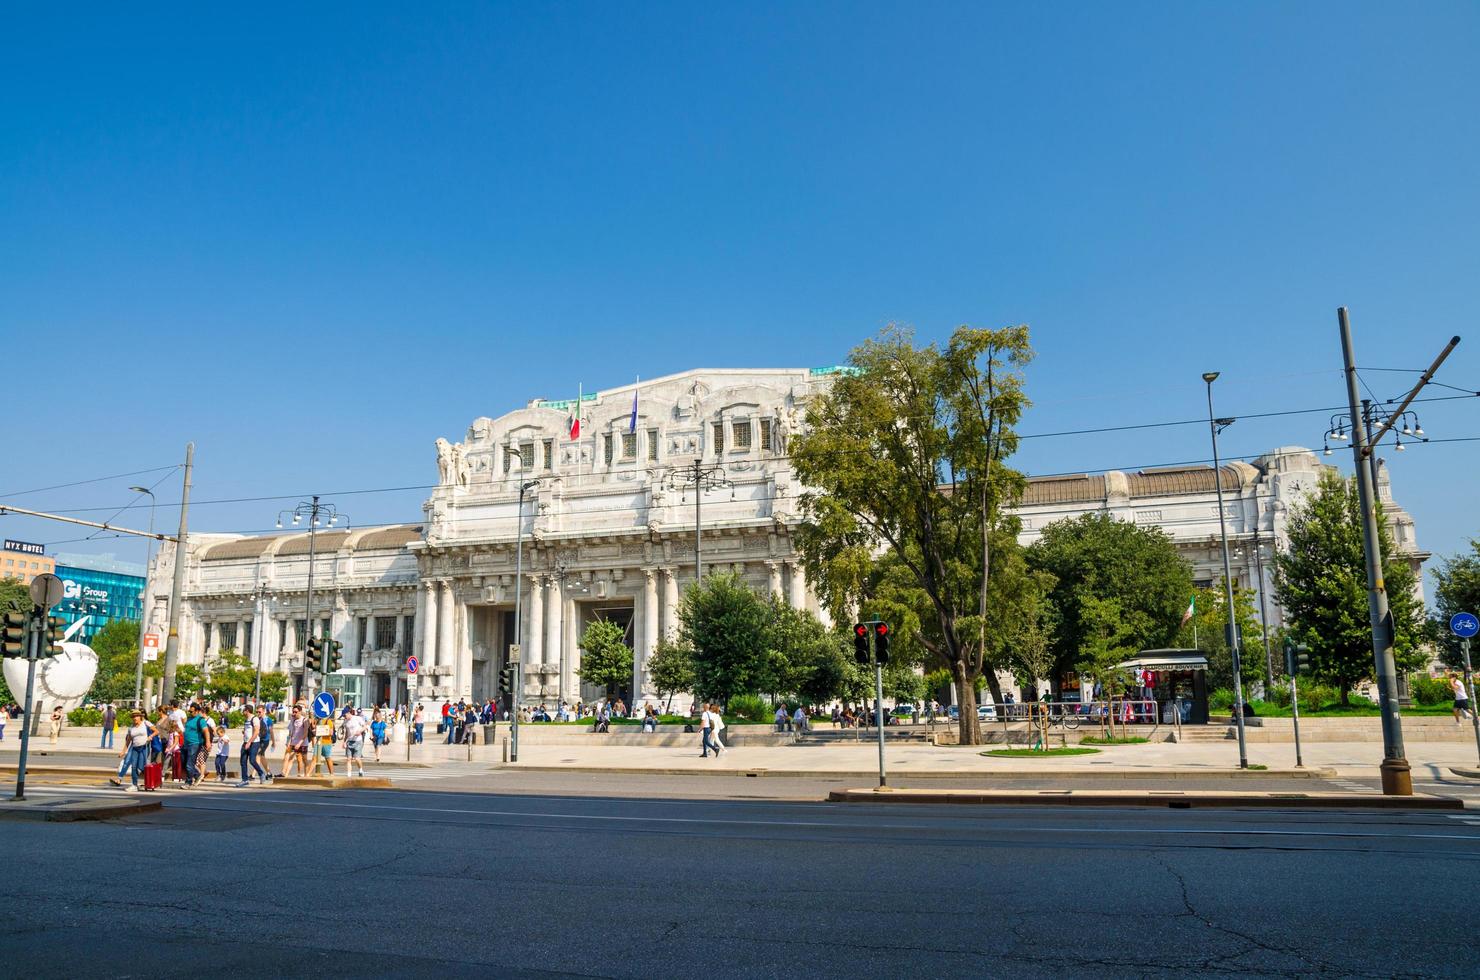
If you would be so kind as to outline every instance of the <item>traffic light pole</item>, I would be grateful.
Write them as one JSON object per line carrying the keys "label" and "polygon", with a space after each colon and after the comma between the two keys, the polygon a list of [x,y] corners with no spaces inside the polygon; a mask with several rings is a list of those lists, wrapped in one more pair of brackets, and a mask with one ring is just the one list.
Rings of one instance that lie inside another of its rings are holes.
{"label": "traffic light pole", "polygon": [[882,665],[875,658],[876,702],[876,723],[878,731],[879,783],[880,790],[887,788],[885,757],[885,741],[882,702]]}
{"label": "traffic light pole", "polygon": [[25,781],[32,724],[36,709],[34,698],[34,689],[36,665],[41,653],[42,631],[46,622],[46,611],[39,606],[33,606],[32,616],[28,624],[27,675],[24,722],[21,734],[21,742],[17,770],[17,781],[14,799],[21,802],[25,799]]}
{"label": "traffic light pole", "polygon": [[1477,746],[1477,753],[1480,753],[1480,715],[1475,710],[1476,703],[1473,684],[1470,651],[1470,638],[1464,638],[1461,642],[1461,648],[1463,657],[1464,677],[1465,688],[1469,695],[1471,721],[1474,728]]}
{"label": "traffic light pole", "polygon": [[312,613],[313,603],[313,580],[315,560],[316,534],[319,512],[319,495],[313,495],[310,511],[308,565],[306,587],[306,612],[303,655],[304,661],[302,680],[302,689],[299,696],[300,700],[307,700],[309,693],[310,666],[309,661],[309,643],[314,634]]}
{"label": "traffic light pole", "polygon": [[1289,679],[1291,698],[1291,706],[1297,768],[1303,768],[1299,725],[1298,702],[1298,694],[1295,673],[1292,669],[1289,673]]}

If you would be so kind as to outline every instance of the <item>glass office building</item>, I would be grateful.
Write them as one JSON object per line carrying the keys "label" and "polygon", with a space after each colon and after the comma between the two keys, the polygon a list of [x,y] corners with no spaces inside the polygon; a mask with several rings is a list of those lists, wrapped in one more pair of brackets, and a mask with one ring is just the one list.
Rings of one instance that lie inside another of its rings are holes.
{"label": "glass office building", "polygon": [[55,574],[63,581],[63,599],[53,611],[70,625],[83,617],[88,617],[80,632],[71,638],[87,644],[105,624],[117,618],[137,623],[141,614],[145,577],[133,571],[143,572],[141,567],[106,557],[58,555]]}

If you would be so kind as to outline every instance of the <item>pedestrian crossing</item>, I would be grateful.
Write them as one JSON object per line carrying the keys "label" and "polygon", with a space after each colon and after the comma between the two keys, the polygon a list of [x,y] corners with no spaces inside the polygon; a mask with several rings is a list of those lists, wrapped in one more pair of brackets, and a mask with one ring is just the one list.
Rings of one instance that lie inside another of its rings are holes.
{"label": "pedestrian crossing", "polygon": [[1328,782],[1344,791],[1355,794],[1370,795],[1380,794],[1380,787],[1375,787],[1371,785],[1357,782],[1349,779],[1339,778],[1328,778]]}

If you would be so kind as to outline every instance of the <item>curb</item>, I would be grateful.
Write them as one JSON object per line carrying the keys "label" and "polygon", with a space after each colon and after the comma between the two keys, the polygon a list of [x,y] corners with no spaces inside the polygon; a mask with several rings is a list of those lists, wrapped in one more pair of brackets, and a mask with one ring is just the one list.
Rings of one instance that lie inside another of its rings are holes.
{"label": "curb", "polygon": [[1480,779],[1480,769],[1475,769],[1459,767],[1449,767],[1449,771],[1455,775],[1467,778],[1475,778]]}
{"label": "curb", "polygon": [[1234,791],[1144,791],[1110,790],[974,791],[904,789],[850,789],[832,791],[827,798],[829,802],[858,803],[960,804],[1023,806],[1091,806],[1195,808],[1339,809],[1412,810],[1464,810],[1464,802],[1457,798],[1418,795],[1402,797],[1339,793],[1281,793]]}
{"label": "curb", "polygon": [[383,777],[353,777],[335,776],[331,777],[317,776],[311,777],[291,776],[289,777],[277,777],[272,780],[268,787],[293,788],[367,789],[388,789],[393,788],[391,781]]}
{"label": "curb", "polygon": [[0,818],[46,822],[73,822],[102,820],[162,809],[162,803],[157,800],[132,799],[116,800],[85,799],[75,800],[45,801],[33,804],[26,802],[12,802],[0,803]]}
{"label": "curb", "polygon": [[[910,778],[920,780],[965,778],[1006,780],[1051,779],[1137,780],[1150,779],[1165,780],[1233,777],[1241,779],[1268,777],[1279,779],[1318,779],[1338,776],[1334,768],[1247,770],[1235,768],[1204,769],[1147,769],[1104,771],[1041,769],[1035,770],[961,770],[902,773]],[[715,769],[644,767],[607,767],[568,765],[529,765],[518,763],[492,764],[493,769],[520,772],[579,773],[629,775],[674,775],[817,778],[826,779],[876,779],[878,770],[829,771],[777,770],[762,768],[738,769]]]}

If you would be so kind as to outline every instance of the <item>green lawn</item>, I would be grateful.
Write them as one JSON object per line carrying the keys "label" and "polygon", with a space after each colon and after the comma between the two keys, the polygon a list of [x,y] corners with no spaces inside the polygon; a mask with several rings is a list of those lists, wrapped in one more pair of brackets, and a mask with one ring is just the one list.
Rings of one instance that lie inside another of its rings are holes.
{"label": "green lawn", "polygon": [[1114,737],[1086,736],[1080,740],[1083,745],[1113,745],[1146,744],[1149,740],[1144,737],[1131,736],[1127,737]]}
{"label": "green lawn", "polygon": [[[1375,705],[1367,704],[1342,706],[1338,701],[1319,705],[1308,705],[1302,701],[1300,705],[1301,717],[1380,717],[1380,709]],[[1440,716],[1451,715],[1453,710],[1452,704],[1430,705],[1412,704],[1401,709],[1401,714],[1417,716]],[[1250,701],[1256,716],[1275,717],[1292,717],[1290,707],[1259,701]],[[1213,709],[1214,714],[1220,716],[1228,714],[1230,708]]]}
{"label": "green lawn", "polygon": [[1035,758],[1049,756],[1073,756],[1093,754],[1097,754],[1100,749],[1075,746],[1043,748],[1042,749],[1014,748],[989,750],[978,753],[983,756],[1006,758]]}

